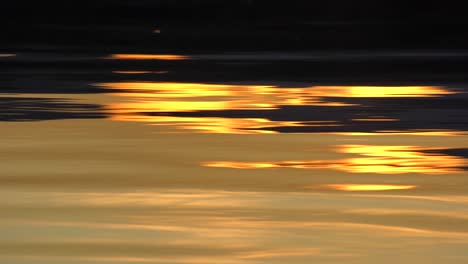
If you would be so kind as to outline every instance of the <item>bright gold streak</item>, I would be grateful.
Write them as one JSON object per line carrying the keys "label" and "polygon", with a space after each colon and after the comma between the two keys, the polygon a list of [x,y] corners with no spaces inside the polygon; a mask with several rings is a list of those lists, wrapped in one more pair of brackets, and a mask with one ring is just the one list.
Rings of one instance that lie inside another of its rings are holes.
{"label": "bright gold streak", "polygon": [[337,190],[344,191],[379,191],[398,190],[402,190],[413,189],[417,187],[416,185],[390,185],[368,184],[330,184],[328,185],[323,185],[324,188]]}
{"label": "bright gold streak", "polygon": [[462,172],[467,163],[464,158],[436,153],[428,153],[421,149],[415,146],[378,146],[356,145],[345,145],[338,148],[339,152],[358,154],[360,157],[334,160],[297,160],[275,161],[244,162],[222,161],[213,161],[202,163],[202,166],[224,168],[247,169],[282,168],[305,169],[331,169],[354,173],[400,174],[406,173],[444,174]]}
{"label": "bright gold streak", "polygon": [[460,172],[461,168],[466,166],[466,162],[463,158],[441,154],[424,152],[421,148],[414,146],[382,146],[360,145],[345,145],[340,147],[339,152],[357,154],[362,157],[347,159],[338,166],[339,169],[352,172],[363,173],[378,173],[395,174],[415,172],[420,173],[439,174]]}
{"label": "bright gold streak", "polygon": [[429,97],[442,95],[455,93],[439,87],[427,86],[316,86],[315,89],[320,90],[324,94],[329,94],[326,96],[349,97],[358,97],[362,98],[369,97]]}
{"label": "bright gold streak", "polygon": [[[249,133],[254,133],[254,130],[261,130],[266,134],[268,127],[291,126],[342,126],[338,121],[333,124],[326,124],[335,120],[325,120],[312,124],[308,122],[281,122],[258,118],[244,118],[178,117],[162,114],[169,113],[207,111],[246,110],[268,110],[277,109],[286,105],[308,105],[336,107],[344,107],[354,105],[348,103],[329,101],[333,97],[361,97],[434,96],[452,92],[440,87],[427,87],[423,86],[407,87],[393,87],[329,86],[318,86],[295,88],[291,88],[263,85],[226,84],[184,83],[160,82],[113,82],[96,84],[96,86],[118,91],[112,94],[125,100],[107,105],[108,112],[113,120],[148,122],[157,125],[171,125],[177,128],[191,128],[202,132],[227,133],[238,133],[242,130]],[[376,116],[369,118],[356,119],[353,121],[399,121],[381,116]],[[139,71],[121,71],[117,73],[133,74],[144,73]],[[117,58],[127,56],[130,54],[115,54]],[[141,113],[159,113],[152,115],[146,115]],[[141,54],[144,58],[147,55]]]}
{"label": "bright gold streak", "polygon": [[164,116],[152,116],[138,115],[116,114],[111,116],[111,120],[118,121],[131,121],[148,122],[156,126],[170,125],[182,129],[191,130],[200,132],[215,133],[240,134],[266,134],[264,133],[272,134],[277,132],[268,130],[268,127],[280,125],[287,126],[301,126],[293,122],[289,122],[271,121],[267,119],[257,118],[227,118],[205,117],[186,117]]}
{"label": "bright gold streak", "polygon": [[[282,121],[273,121],[262,118],[234,118],[200,117],[184,117],[157,115],[144,115],[140,113],[188,112],[208,110],[263,109],[277,109],[280,105],[299,104],[308,104],[312,102],[304,102],[306,98],[302,98],[303,91],[296,89],[284,89],[273,86],[257,85],[206,84],[200,83],[180,83],[124,82],[116,83],[102,83],[97,85],[105,88],[122,91],[122,92],[112,94],[128,100],[124,102],[108,104],[107,108],[111,115],[111,120],[148,122],[154,125],[170,125],[178,128],[194,130],[201,132],[222,133],[276,133],[268,129],[269,127],[288,126],[340,126],[336,123],[329,123],[332,121],[317,122],[313,124]],[[330,102],[316,102],[316,104],[327,104]],[[301,100],[290,100],[299,96]]]}
{"label": "bright gold streak", "polygon": [[190,57],[182,55],[168,54],[113,54],[108,57],[110,59],[131,60],[185,60],[190,59]]}

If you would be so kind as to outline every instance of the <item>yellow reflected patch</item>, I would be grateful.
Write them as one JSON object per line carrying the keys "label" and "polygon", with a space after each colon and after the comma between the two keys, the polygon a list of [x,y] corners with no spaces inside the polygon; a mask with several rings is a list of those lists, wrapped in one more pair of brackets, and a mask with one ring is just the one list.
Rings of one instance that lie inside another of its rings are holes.
{"label": "yellow reflected patch", "polygon": [[427,150],[437,150],[436,148],[424,149],[414,146],[384,146],[362,145],[343,145],[338,147],[338,152],[345,153],[355,154],[360,155],[355,158],[351,158],[332,160],[296,160],[274,161],[244,162],[222,161],[213,161],[202,163],[203,166],[209,167],[246,169],[279,168],[308,169],[331,169],[354,173],[400,174],[405,173],[443,174],[452,173],[460,173],[467,164],[466,160],[461,157],[447,155],[440,153],[427,152]]}
{"label": "yellow reflected patch", "polygon": [[370,184],[331,184],[327,185],[323,185],[322,187],[328,189],[338,190],[343,191],[379,191],[400,190],[404,190],[413,189],[417,187],[416,185],[390,185]]}

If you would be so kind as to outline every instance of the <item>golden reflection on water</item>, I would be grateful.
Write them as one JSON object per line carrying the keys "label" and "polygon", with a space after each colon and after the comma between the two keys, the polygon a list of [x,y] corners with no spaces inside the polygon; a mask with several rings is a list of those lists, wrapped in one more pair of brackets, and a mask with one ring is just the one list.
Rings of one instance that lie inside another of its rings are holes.
{"label": "golden reflection on water", "polygon": [[[155,125],[175,125],[179,128],[197,130],[201,132],[222,133],[276,133],[267,129],[271,127],[290,126],[342,126],[337,121],[331,120],[297,122],[273,121],[262,118],[196,117],[188,117],[164,116],[165,112],[188,112],[212,110],[216,111],[239,110],[273,110],[288,105],[304,105],[337,107],[354,106],[352,104],[336,101],[330,101],[330,97],[424,97],[453,93],[441,87],[421,86],[397,87],[349,86],[317,86],[297,88],[291,88],[266,85],[225,84],[187,83],[159,82],[115,82],[95,84],[99,87],[120,92],[114,94],[124,101],[106,105],[112,120],[149,122]],[[354,121],[365,122],[391,122],[399,120],[381,116],[366,118],[354,119]],[[123,72],[118,73],[135,74],[144,72]],[[158,113],[153,115],[147,113]],[[263,130],[258,132],[253,130]]]}
{"label": "golden reflection on water", "polygon": [[314,87],[323,94],[327,94],[327,96],[348,97],[430,97],[443,95],[455,93],[441,87],[427,86],[319,86]]}
{"label": "golden reflection on water", "polygon": [[[250,101],[261,100],[272,101],[277,105],[281,104],[300,105],[308,104],[331,105],[342,106],[351,105],[346,103],[323,101],[327,97],[427,97],[438,96],[456,93],[442,87],[422,86],[410,86],[406,87],[400,86],[391,87],[371,86],[359,87],[361,86],[316,86],[297,88],[289,88],[267,85],[222,84],[186,83],[154,82],[117,82],[113,83],[103,83],[97,84],[98,86],[117,90],[122,90],[142,93],[137,96],[142,96],[155,97],[155,94],[174,97],[188,97],[211,96],[221,95],[233,97],[239,96],[244,97],[249,97]],[[265,104],[265,102],[257,102],[261,104]]]}
{"label": "golden reflection on water", "polygon": [[[281,263],[303,264],[314,263],[373,263],[384,256],[388,264],[396,262],[393,254],[412,252],[414,263],[427,263],[427,255],[441,263],[465,263],[448,261],[453,255],[466,254],[468,231],[467,197],[462,175],[377,175],[348,174],[338,170],[313,173],[307,171],[221,170],[200,167],[198,162],[220,158],[236,160],[247,158],[271,160],[329,159],[333,163],[345,162],[348,156],[376,157],[397,154],[398,158],[414,159],[418,151],[431,150],[442,141],[446,148],[457,147],[465,138],[383,137],[368,139],[376,145],[343,144],[335,147],[336,142],[360,142],[352,137],[316,134],[250,135],[160,134],[150,127],[131,123],[102,120],[64,120],[66,121],[0,123],[5,141],[0,151],[3,160],[0,193],[0,211],[5,212],[0,219],[0,263],[25,264],[74,263],[79,264],[104,261],[129,263],[236,263],[240,264]],[[255,165],[269,168],[270,162]],[[434,252],[434,246],[445,248]],[[278,164],[300,166],[305,164]]]}
{"label": "golden reflection on water", "polygon": [[108,59],[129,60],[187,60],[191,58],[189,56],[170,54],[113,54],[106,58],[108,58]]}
{"label": "golden reflection on water", "polygon": [[[442,87],[422,86],[394,87],[366,86],[319,86],[288,88],[269,85],[225,84],[160,82],[112,82],[110,83],[99,83],[95,85],[114,91],[113,95],[118,96],[122,102],[111,103],[105,106],[112,120],[149,122],[155,125],[175,125],[179,128],[196,130],[201,132],[222,133],[276,133],[267,129],[272,127],[291,126],[342,126],[337,121],[333,120],[294,122],[274,121],[263,118],[198,117],[180,117],[163,114],[168,113],[207,111],[246,110],[270,110],[277,109],[283,106],[298,106],[302,105],[338,107],[355,106],[354,104],[339,102],[338,98],[357,97],[430,97],[454,93]],[[395,122],[399,119],[388,118],[384,116],[352,119],[357,122]],[[143,73],[143,72],[122,71],[118,73],[132,74]]]}
{"label": "golden reflection on water", "polygon": [[[0,211],[6,212],[0,219],[0,262],[16,264],[85,263],[228,263],[232,264],[289,263],[399,263],[398,255],[410,253],[412,263],[467,263],[468,221],[466,186],[463,181],[467,165],[466,158],[446,154],[450,148],[466,148],[461,132],[446,130],[381,131],[377,133],[284,134],[280,135],[219,135],[166,133],[133,123],[81,119],[38,122],[0,122],[4,143],[0,149],[2,163],[0,177]],[[320,105],[343,107],[348,104],[327,101],[327,97],[396,97],[435,96],[451,93],[442,88],[434,87],[393,88],[383,87],[371,92],[369,87],[323,87],[289,88],[261,85],[223,85],[209,84],[124,82],[99,84],[117,93],[73,95],[74,99],[104,105],[113,120],[143,122],[205,132],[236,134],[245,133],[276,133],[267,129],[276,126],[341,126],[337,120],[295,122],[291,121],[275,121],[263,118],[183,117],[164,115],[168,112],[220,111],[241,109],[258,110],[276,109],[286,105]],[[378,115],[354,119],[359,122],[382,122],[399,121]],[[65,94],[41,95],[48,98],[67,98]],[[116,74],[146,74],[141,71],[121,71]],[[362,138],[347,135],[376,135],[384,136]],[[218,170],[207,167],[246,169],[242,170]],[[309,173],[308,169],[324,169],[318,173]],[[388,175],[367,175],[363,173],[375,173]],[[25,98],[38,95],[22,94]],[[299,169],[286,171],[275,168]],[[396,175],[410,172],[416,175]]]}
{"label": "golden reflection on water", "polygon": [[[373,184],[331,184],[327,185],[323,185],[322,187],[326,189],[330,189],[344,191],[379,191],[400,190],[404,190],[413,189],[417,187],[416,185],[393,185]],[[306,189],[308,188],[307,186]]]}
{"label": "golden reflection on water", "polygon": [[318,98],[309,98],[307,88],[280,88],[275,86],[255,85],[234,85],[191,83],[163,83],[141,82],[122,82],[118,83],[102,83],[96,85],[121,92],[113,94],[127,99],[131,102],[114,103],[107,105],[112,120],[123,121],[136,121],[149,122],[155,125],[175,125],[180,128],[197,130],[202,132],[223,133],[276,133],[268,130],[269,127],[286,126],[340,126],[335,121],[311,122],[299,122],[273,121],[263,118],[226,118],[204,117],[182,117],[158,115],[144,115],[140,113],[189,112],[207,110],[261,110],[276,109],[283,105],[311,105],[345,106],[350,104],[322,101]]}
{"label": "golden reflection on water", "polygon": [[390,174],[409,173],[413,172],[417,173],[440,174],[461,172],[463,167],[466,166],[466,160],[461,157],[432,153],[423,152],[429,149],[425,149],[415,146],[380,146],[358,145],[346,145],[339,148],[339,152],[357,154],[363,157],[348,159],[346,164],[342,164],[344,170],[359,173],[383,173]]}
{"label": "golden reflection on water", "polygon": [[[374,263],[376,258],[383,255],[391,257],[395,251],[404,252],[409,246],[412,252],[426,256],[434,246],[450,244],[449,248],[435,252],[434,256],[444,259],[453,255],[454,251],[466,248],[468,233],[465,205],[431,200],[428,204],[388,193],[381,195],[378,191],[391,190],[412,190],[412,185],[386,185],[332,184],[324,187],[344,191],[339,193],[287,192],[260,192],[226,191],[202,189],[152,189],[122,192],[115,191],[70,191],[64,192],[24,190],[9,190],[1,193],[2,197],[13,197],[13,201],[0,202],[0,209],[9,210],[9,214],[0,220],[0,230],[8,234],[0,240],[0,258],[6,263],[15,263],[20,258],[27,263],[67,263],[82,263],[103,261],[133,263],[235,263],[242,264],[265,263],[282,263],[286,258],[288,263],[334,262],[339,263],[355,260],[359,263]],[[345,191],[377,191],[370,194],[349,193]],[[420,262],[417,257],[415,263],[426,263],[423,258]]]}
{"label": "golden reflection on water", "polygon": [[125,114],[123,115],[113,115],[110,119],[114,121],[136,121],[149,122],[153,125],[157,126],[170,125],[182,129],[201,132],[216,133],[239,134],[273,134],[278,132],[268,130],[269,127],[273,127],[278,125],[289,126],[301,126],[301,124],[293,122],[289,122],[271,121],[267,119],[259,118],[242,118],[234,119],[226,118],[206,117],[202,118],[196,117],[183,117],[161,116],[150,116],[140,115],[130,116]]}
{"label": "golden reflection on water", "polygon": [[224,168],[247,169],[278,168],[313,169],[332,169],[355,173],[401,174],[406,173],[441,174],[463,172],[463,168],[468,164],[466,160],[462,157],[452,156],[439,153],[428,153],[427,150],[437,150],[437,148],[426,149],[415,146],[387,146],[365,145],[343,145],[338,147],[337,151],[343,153],[357,154],[360,157],[332,160],[297,160],[275,161],[247,162],[221,161],[202,162],[202,166]]}

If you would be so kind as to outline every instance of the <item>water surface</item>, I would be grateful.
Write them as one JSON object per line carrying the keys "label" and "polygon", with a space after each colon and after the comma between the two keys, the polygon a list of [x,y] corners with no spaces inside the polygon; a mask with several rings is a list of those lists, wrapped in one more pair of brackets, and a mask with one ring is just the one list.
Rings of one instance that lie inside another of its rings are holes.
{"label": "water surface", "polygon": [[[330,57],[314,54],[106,54],[54,54],[17,52],[0,54],[3,63],[0,100],[0,212],[0,261],[7,263],[291,263],[466,263],[468,242],[468,108],[467,85],[450,75],[424,72],[406,73],[397,69],[344,77],[335,75],[333,70],[315,72],[318,63],[352,64],[362,59],[362,54]],[[410,61],[419,56],[429,60],[433,54],[424,54],[399,57]],[[369,69],[389,62],[378,61],[367,65]]]}

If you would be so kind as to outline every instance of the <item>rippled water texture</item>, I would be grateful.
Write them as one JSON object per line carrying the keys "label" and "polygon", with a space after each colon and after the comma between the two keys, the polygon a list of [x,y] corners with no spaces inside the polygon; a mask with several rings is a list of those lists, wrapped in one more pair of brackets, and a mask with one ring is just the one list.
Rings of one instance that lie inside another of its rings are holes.
{"label": "rippled water texture", "polygon": [[[13,264],[86,263],[361,263],[468,263],[468,84],[448,78],[445,82],[436,72],[412,73],[383,67],[384,62],[365,62],[372,74],[358,76],[353,73],[331,77],[333,70],[321,68],[321,64],[352,65],[349,61],[392,57],[407,60],[451,54],[297,54],[277,53],[206,54],[70,54],[22,52],[0,54],[3,72],[0,87],[0,262]],[[381,72],[372,70],[376,64]]]}

